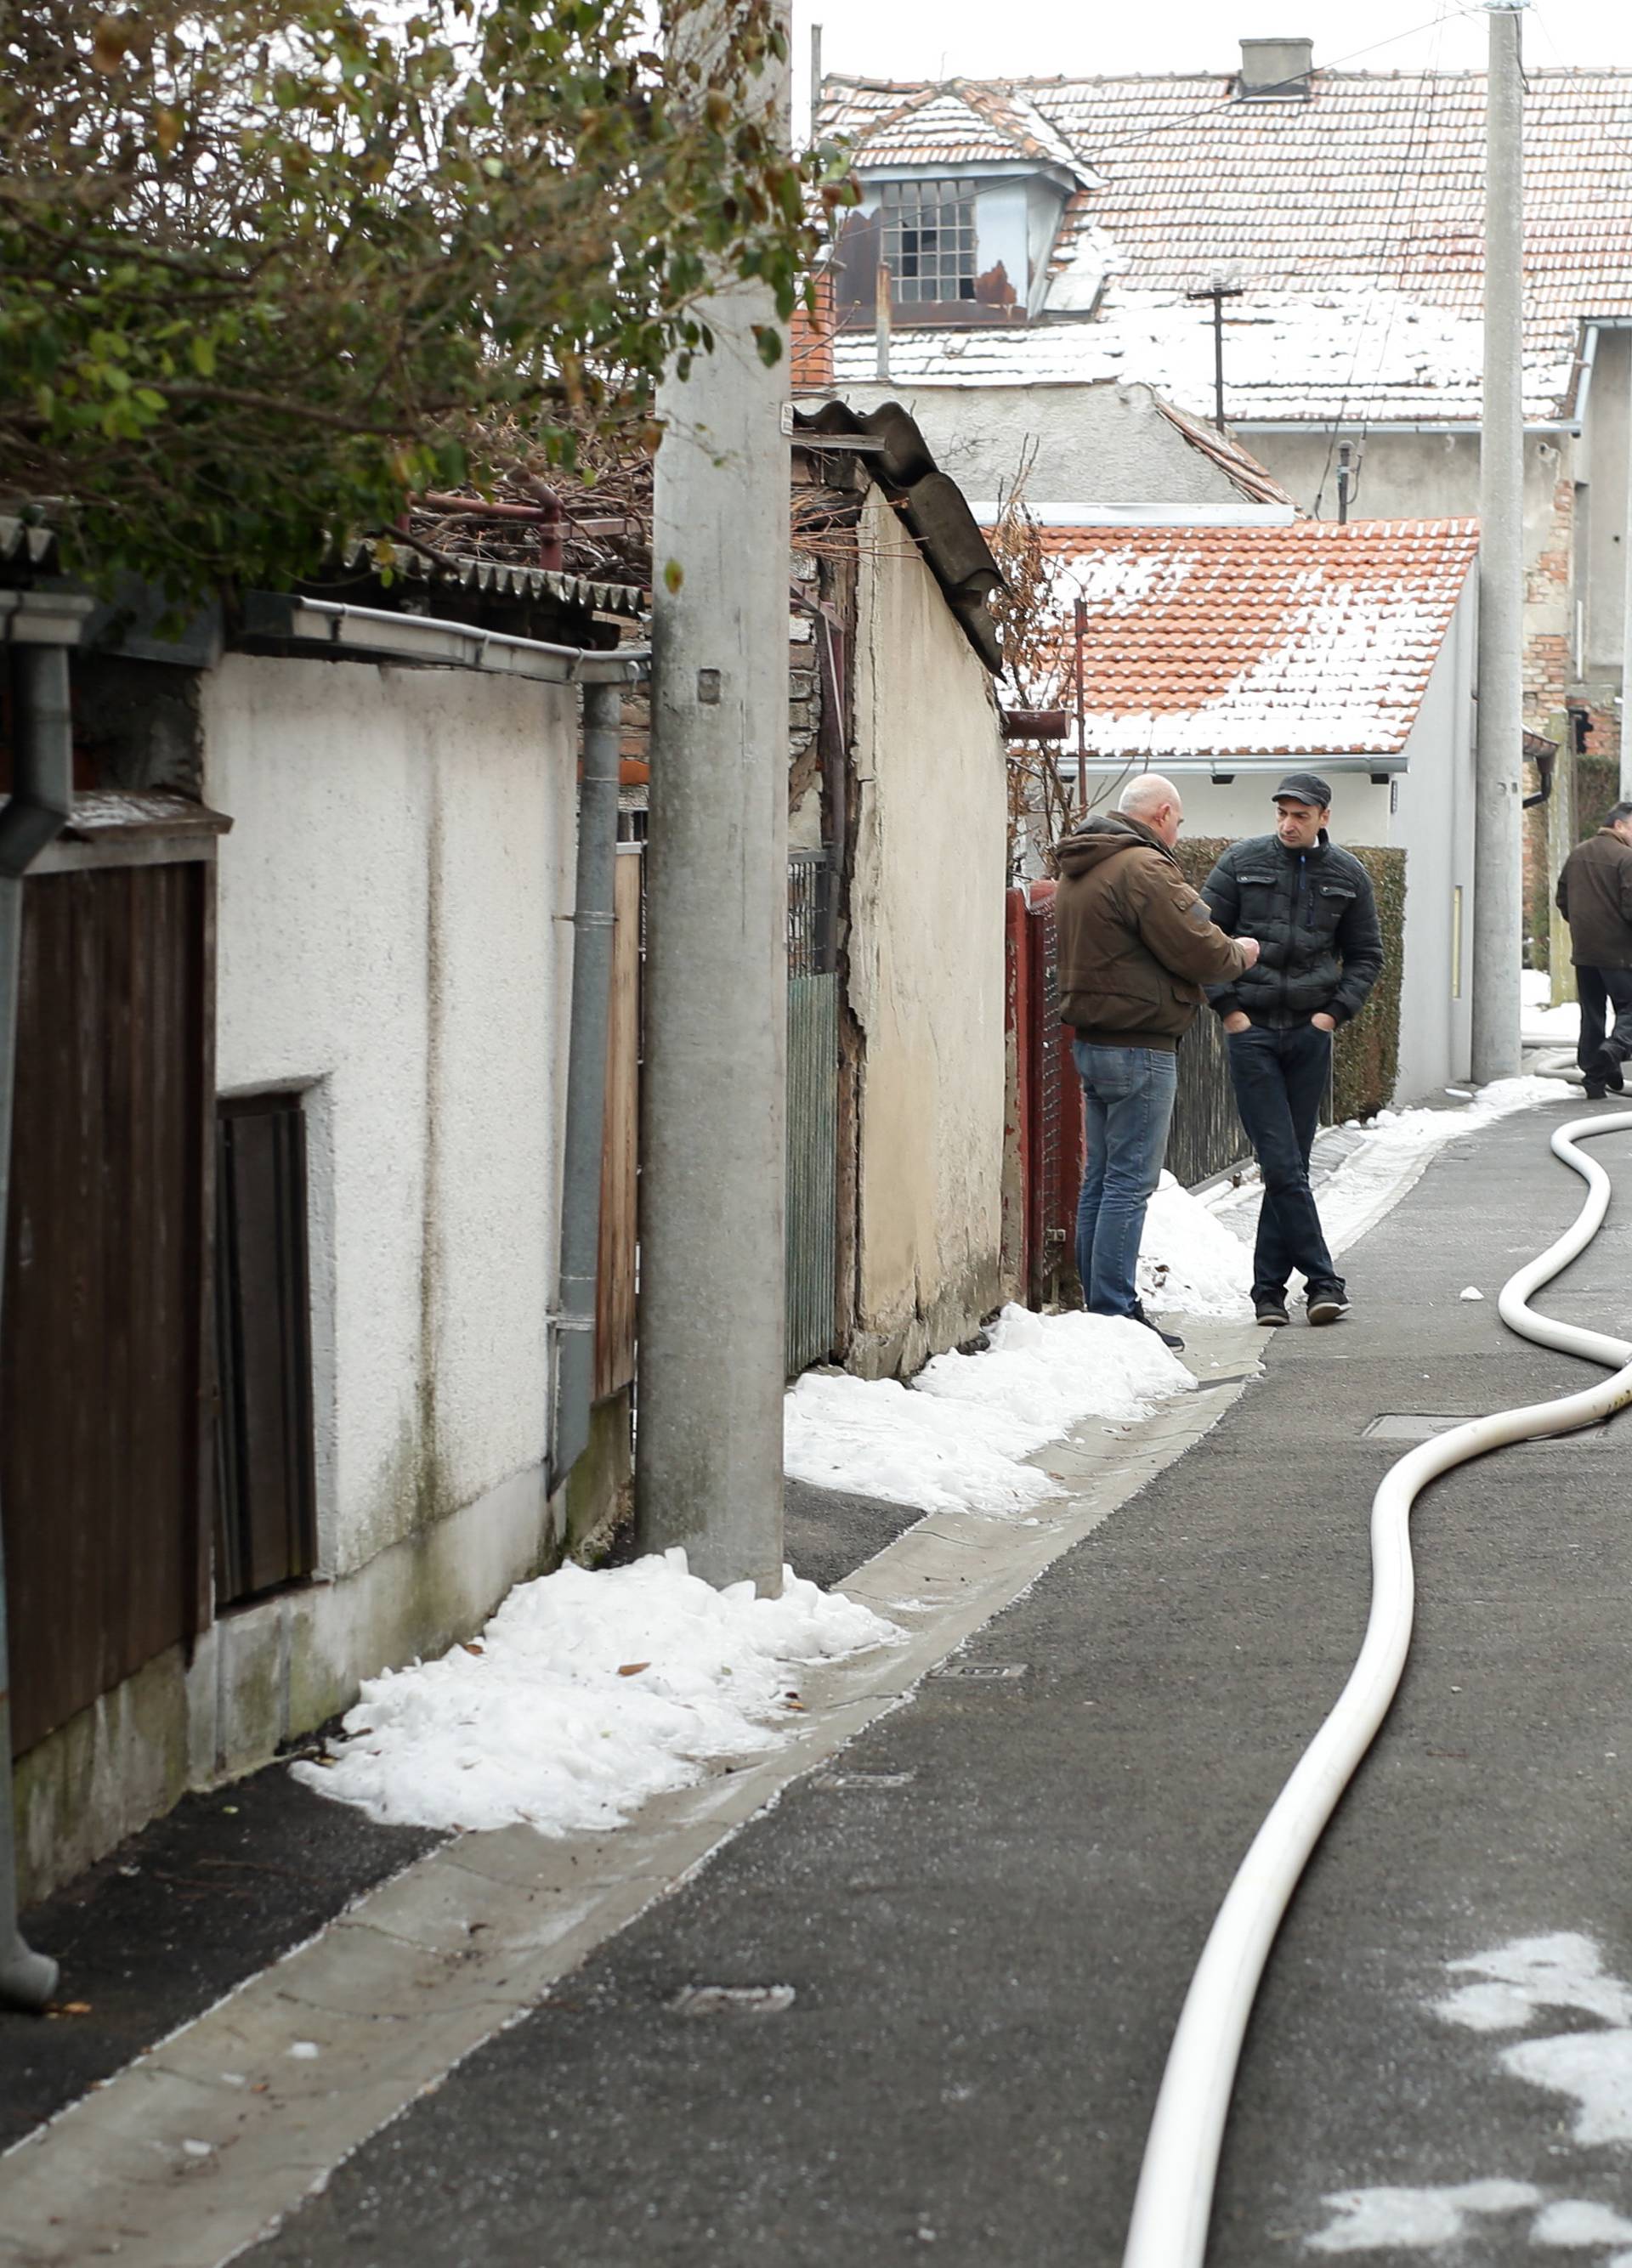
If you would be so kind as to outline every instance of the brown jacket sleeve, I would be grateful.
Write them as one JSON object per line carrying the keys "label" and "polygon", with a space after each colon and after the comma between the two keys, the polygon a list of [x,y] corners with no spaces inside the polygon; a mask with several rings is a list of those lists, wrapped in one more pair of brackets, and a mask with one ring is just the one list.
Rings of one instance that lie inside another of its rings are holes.
{"label": "brown jacket sleeve", "polygon": [[1148,950],[1172,974],[1198,984],[1218,983],[1242,974],[1249,963],[1239,942],[1230,939],[1213,923],[1206,903],[1167,859],[1153,852],[1125,861],[1128,870],[1123,887],[1126,915]]}

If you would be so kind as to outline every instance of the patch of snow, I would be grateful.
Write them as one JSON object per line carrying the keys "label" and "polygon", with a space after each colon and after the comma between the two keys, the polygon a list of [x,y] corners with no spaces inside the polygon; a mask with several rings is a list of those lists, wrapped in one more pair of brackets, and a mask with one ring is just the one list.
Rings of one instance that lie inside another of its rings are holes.
{"label": "patch of snow", "polygon": [[1482,1982],[1458,1991],[1435,2004],[1435,2012],[1445,2021],[1482,2030],[1526,2026],[1543,2009],[1566,2009],[1592,2015],[1609,2024],[1632,2027],[1632,1987],[1605,1971],[1599,1948],[1591,1939],[1579,1933],[1557,1933],[1514,1940],[1504,1946],[1449,1963],[1451,1973],[1473,1975]]}
{"label": "patch of snow", "polygon": [[1244,1320],[1251,1315],[1252,1261],[1247,1248],[1218,1219],[1215,1211],[1181,1185],[1165,1170],[1147,1211],[1139,1261],[1139,1287],[1141,1299],[1150,1309],[1201,1317]]}
{"label": "patch of snow", "polygon": [[1089,1418],[1131,1423],[1176,1395],[1195,1390],[1196,1381],[1153,1332],[1132,1321],[1077,1313],[1040,1315],[1010,1304],[990,1331],[990,1351],[977,1355],[942,1354],[927,1364],[909,1386],[836,1373],[807,1373],[785,1401],[785,1465],[790,1476],[814,1484],[915,1506],[926,1511],[956,1510],[1014,1516],[1057,1491],[1057,1484],[1024,1458]]}
{"label": "patch of snow", "polygon": [[1464,1288],[1458,1296],[1462,1301],[1483,1301],[1485,1295],[1475,1286],[1471,1285]]}
{"label": "patch of snow", "polygon": [[1505,2051],[1500,2058],[1503,2069],[1527,2083],[1573,2099],[1576,2110],[1571,2129],[1574,2139],[1584,2146],[1632,2142],[1632,2029],[1620,2029],[1592,2032],[1573,2032],[1542,2040],[1521,2043]]}
{"label": "patch of snow", "polygon": [[1307,2240],[1311,2250],[1330,2253],[1399,2249],[1433,2249],[1470,2235],[1475,2216],[1510,2213],[1540,2203],[1541,2193],[1528,2183],[1495,2179],[1439,2187],[1379,2187],[1334,2192],[1321,2201],[1340,2217]]}
{"label": "patch of snow", "polygon": [[366,1681],[332,1764],[297,1764],[294,1776],[324,1794],[355,1804],[380,1822],[481,1830],[521,1823],[556,1835],[613,1827],[651,1795],[695,1782],[707,1761],[774,1748],[797,1696],[798,1668],[901,1640],[901,1632],[866,1607],[785,1571],[780,1598],[759,1599],[747,1582],[718,1590],[689,1572],[683,1550],[675,1549],[621,1568],[590,1572],[570,1565],[513,1589],[483,1631],[478,1649],[458,1644],[441,1658]]}
{"label": "patch of snow", "polygon": [[1570,2199],[1555,2201],[1545,2206],[1532,2227],[1532,2242],[1564,2248],[1595,2248],[1632,2240],[1632,2222],[1600,2203]]}

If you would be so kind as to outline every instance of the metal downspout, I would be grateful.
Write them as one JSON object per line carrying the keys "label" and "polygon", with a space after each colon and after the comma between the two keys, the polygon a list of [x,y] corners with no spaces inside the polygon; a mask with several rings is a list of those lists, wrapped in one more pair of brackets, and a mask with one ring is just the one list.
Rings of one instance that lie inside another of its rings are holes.
{"label": "metal downspout", "polygon": [[[12,793],[0,814],[0,1231],[7,1220],[24,873],[70,817],[72,792],[72,755],[68,650],[61,644],[19,644],[11,649],[14,719]],[[56,1989],[57,1962],[31,1949],[18,1933],[4,1546],[0,1534],[0,2002],[29,2010],[42,2010]],[[0,1295],[4,1268],[0,1249]]]}
{"label": "metal downspout", "polygon": [[551,1495],[561,1487],[588,1443],[593,1393],[606,1080],[607,1032],[612,961],[622,696],[617,683],[588,683],[583,696],[584,746],[580,782],[559,1266],[555,1328],[557,1353],[549,1485]]}

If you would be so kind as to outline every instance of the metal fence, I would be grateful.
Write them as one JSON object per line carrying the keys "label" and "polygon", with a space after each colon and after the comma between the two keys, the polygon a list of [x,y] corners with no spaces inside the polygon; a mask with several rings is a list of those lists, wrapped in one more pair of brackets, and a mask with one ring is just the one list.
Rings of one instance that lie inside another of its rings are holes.
{"label": "metal fence", "polygon": [[836,1299],[838,1065],[838,1005],[834,932],[834,872],[824,852],[794,852],[788,865],[788,1020],[787,1041],[786,1369],[791,1378],[832,1351],[836,1332]]}
{"label": "metal fence", "polygon": [[1235,1108],[1222,1022],[1209,1009],[1200,1012],[1178,1048],[1177,1092],[1165,1162],[1180,1183],[1192,1187],[1250,1157],[1252,1150]]}

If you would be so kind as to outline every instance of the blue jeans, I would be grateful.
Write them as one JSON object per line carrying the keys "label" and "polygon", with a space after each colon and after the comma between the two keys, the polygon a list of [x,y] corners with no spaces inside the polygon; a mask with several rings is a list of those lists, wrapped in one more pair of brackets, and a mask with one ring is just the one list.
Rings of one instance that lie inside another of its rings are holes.
{"label": "blue jeans", "polygon": [[1077,1039],[1073,1050],[1084,1095],[1086,1151],[1077,1217],[1077,1261],[1086,1307],[1097,1314],[1131,1316],[1138,1311],[1135,1269],[1147,1204],[1159,1181],[1176,1092],[1177,1057],[1171,1050],[1092,1045]]}
{"label": "blue jeans", "polygon": [[1309,1177],[1309,1159],[1331,1072],[1332,1037],[1306,1021],[1281,1030],[1255,1025],[1227,1037],[1228,1057],[1238,1114],[1260,1167],[1263,1192],[1254,1256],[1253,1300],[1284,1300],[1291,1271],[1299,1271],[1311,1289],[1343,1288],[1326,1246]]}

